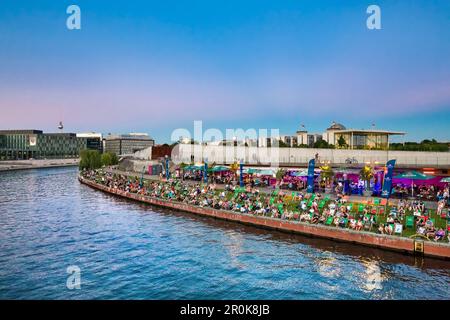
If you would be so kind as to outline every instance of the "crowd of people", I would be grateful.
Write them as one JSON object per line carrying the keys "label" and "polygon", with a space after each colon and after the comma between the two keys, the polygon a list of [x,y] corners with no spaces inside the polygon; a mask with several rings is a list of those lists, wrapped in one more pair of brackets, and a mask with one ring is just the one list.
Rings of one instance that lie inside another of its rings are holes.
{"label": "crowd of people", "polygon": [[[175,179],[167,181],[163,179],[157,180],[146,180],[99,170],[95,171],[82,171],[84,177],[111,188],[152,197],[176,201],[192,205],[236,212],[244,214],[250,214],[274,218],[307,222],[313,224],[321,224],[344,228],[348,228],[358,231],[373,231],[383,234],[395,234],[395,224],[403,224],[407,212],[413,213],[416,220],[417,233],[437,241],[445,239],[446,233],[444,229],[435,227],[431,219],[426,219],[427,212],[423,200],[411,201],[401,200],[396,207],[392,207],[385,222],[377,221],[378,216],[373,213],[373,208],[369,205],[360,211],[352,210],[353,204],[348,202],[347,198],[339,193],[336,199],[330,199],[320,194],[311,194],[300,192],[284,192],[278,189],[270,194],[261,192],[257,186],[248,185],[242,189],[234,183],[225,183],[221,190],[215,182],[206,184]],[[447,210],[444,199],[442,200],[440,212]]]}

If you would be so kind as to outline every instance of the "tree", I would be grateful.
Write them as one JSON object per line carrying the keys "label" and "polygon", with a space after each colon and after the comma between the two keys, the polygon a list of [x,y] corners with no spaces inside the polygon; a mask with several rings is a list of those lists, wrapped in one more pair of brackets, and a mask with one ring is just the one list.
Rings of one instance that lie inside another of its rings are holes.
{"label": "tree", "polygon": [[103,166],[110,166],[112,163],[112,158],[111,153],[107,152],[101,155],[101,161]]}
{"label": "tree", "polygon": [[278,140],[278,147],[281,148],[287,148],[291,146],[289,145],[283,141],[282,140]]}
{"label": "tree", "polygon": [[360,179],[366,182],[366,190],[369,190],[370,184],[371,179],[375,176],[374,175],[372,168],[368,165],[366,165],[361,169],[360,174]]}
{"label": "tree", "polygon": [[119,162],[117,154],[113,153],[111,153],[111,165],[117,165]]}
{"label": "tree", "polygon": [[328,149],[334,148],[334,146],[330,144],[326,141],[322,139],[321,139],[317,141],[313,144],[314,149],[315,148],[319,148]]}
{"label": "tree", "polygon": [[280,168],[280,169],[277,170],[276,174],[276,178],[277,180],[281,180],[284,176],[286,173],[286,171],[285,170]]}
{"label": "tree", "polygon": [[101,167],[102,165],[102,161],[101,154],[96,150],[89,150],[85,149],[80,152],[80,157],[81,157],[79,165],[80,169],[97,169]]}
{"label": "tree", "polygon": [[341,135],[338,140],[338,142],[337,142],[339,147],[342,148],[347,147],[347,144],[345,138]]}
{"label": "tree", "polygon": [[320,167],[321,171],[320,176],[326,183],[326,185],[329,185],[331,180],[332,179],[334,175],[334,171],[333,171],[331,166],[327,164],[325,165]]}

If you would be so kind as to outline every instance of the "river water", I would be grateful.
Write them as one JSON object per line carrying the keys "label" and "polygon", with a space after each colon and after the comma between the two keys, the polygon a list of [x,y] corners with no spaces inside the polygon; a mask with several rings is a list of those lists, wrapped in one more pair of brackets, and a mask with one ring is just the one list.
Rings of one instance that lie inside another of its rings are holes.
{"label": "river water", "polygon": [[[150,206],[114,197],[80,184],[77,180],[77,168],[53,168],[0,173],[0,299],[422,299],[450,299],[450,262],[427,258],[423,259],[354,245],[279,233]],[[73,275],[80,280],[80,288],[70,290],[67,285],[69,274],[66,269],[72,265],[81,271]]]}

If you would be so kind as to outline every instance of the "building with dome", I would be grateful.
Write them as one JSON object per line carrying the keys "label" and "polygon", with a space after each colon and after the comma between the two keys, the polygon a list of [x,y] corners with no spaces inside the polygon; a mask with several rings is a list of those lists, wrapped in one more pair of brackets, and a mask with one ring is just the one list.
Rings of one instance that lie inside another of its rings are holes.
{"label": "building with dome", "polygon": [[377,129],[376,130],[373,124],[371,129],[348,129],[343,124],[333,121],[327,129],[322,133],[312,133],[307,131],[304,125],[297,131],[295,135],[283,135],[278,138],[290,147],[301,146],[307,146],[312,147],[318,141],[323,140],[337,148],[348,149],[354,149],[385,150],[389,148],[390,136],[399,135],[405,135],[405,132],[383,130]]}
{"label": "building with dome", "polygon": [[323,139],[329,143],[335,145],[335,147],[351,149],[364,149],[385,150],[389,148],[389,144],[390,136],[399,135],[405,135],[405,132],[375,129],[373,124],[371,129],[348,129],[343,125],[339,123],[333,122],[326,130],[323,134]]}

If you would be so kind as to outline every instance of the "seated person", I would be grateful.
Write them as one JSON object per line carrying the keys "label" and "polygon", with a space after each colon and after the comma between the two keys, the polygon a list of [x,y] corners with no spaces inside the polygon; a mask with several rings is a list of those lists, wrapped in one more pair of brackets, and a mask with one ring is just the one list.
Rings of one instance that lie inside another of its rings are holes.
{"label": "seated person", "polygon": [[441,228],[436,232],[435,236],[434,241],[438,241],[442,240],[445,236],[445,231]]}
{"label": "seated person", "polygon": [[387,224],[385,227],[385,232],[390,235],[392,235],[394,230],[393,225],[394,224]]}
{"label": "seated person", "polygon": [[421,226],[420,225],[417,229],[417,234],[421,235],[425,235],[426,230],[425,227]]}
{"label": "seated person", "polygon": [[436,230],[433,226],[431,227],[426,228],[426,237],[430,239],[434,239],[436,235]]}

